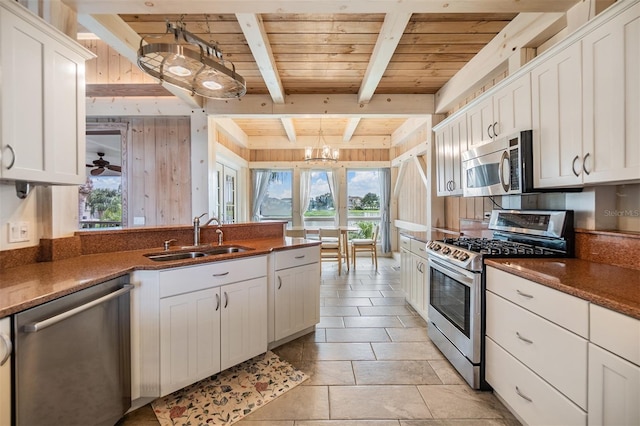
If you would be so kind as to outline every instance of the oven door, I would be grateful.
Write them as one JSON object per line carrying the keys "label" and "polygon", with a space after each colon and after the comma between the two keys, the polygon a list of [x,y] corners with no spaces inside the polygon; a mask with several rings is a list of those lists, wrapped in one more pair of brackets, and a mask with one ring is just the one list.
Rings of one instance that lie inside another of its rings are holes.
{"label": "oven door", "polygon": [[472,363],[480,363],[481,359],[481,296],[481,274],[465,270],[453,265],[444,263],[434,258],[429,258],[430,287],[430,299],[428,309],[428,318],[440,331]]}

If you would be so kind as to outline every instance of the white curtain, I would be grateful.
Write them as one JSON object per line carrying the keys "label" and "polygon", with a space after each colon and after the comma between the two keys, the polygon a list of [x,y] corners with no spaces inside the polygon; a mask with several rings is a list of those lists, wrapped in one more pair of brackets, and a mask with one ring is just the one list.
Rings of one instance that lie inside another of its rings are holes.
{"label": "white curtain", "polygon": [[310,200],[310,183],[311,171],[308,169],[304,169],[300,171],[300,221],[301,219],[300,225],[304,227],[304,214],[309,206]]}
{"label": "white curtain", "polygon": [[266,170],[252,169],[252,197],[253,203],[251,212],[253,221],[260,221],[260,207],[266,196],[269,183],[272,171]]}
{"label": "white curtain", "polygon": [[335,216],[334,217],[334,225],[337,226],[339,225],[339,204],[340,206],[339,199],[340,201],[339,191],[338,174],[332,170],[326,170],[327,178],[330,191],[333,199]]}
{"label": "white curtain", "polygon": [[381,216],[380,223],[381,247],[383,253],[387,253],[391,251],[390,230],[390,220],[389,216],[391,193],[391,176],[389,167],[383,169],[379,169],[379,178],[381,194],[380,199],[380,212]]}

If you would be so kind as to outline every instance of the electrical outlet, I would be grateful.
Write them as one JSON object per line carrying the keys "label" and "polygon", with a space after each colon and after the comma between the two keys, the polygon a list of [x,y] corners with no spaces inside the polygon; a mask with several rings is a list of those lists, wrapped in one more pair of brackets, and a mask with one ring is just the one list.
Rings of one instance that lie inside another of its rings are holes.
{"label": "electrical outlet", "polygon": [[487,220],[490,219],[491,215],[491,212],[490,211],[486,211],[485,210],[483,218]]}
{"label": "electrical outlet", "polygon": [[29,222],[8,222],[8,239],[9,243],[13,243],[24,242],[29,240]]}

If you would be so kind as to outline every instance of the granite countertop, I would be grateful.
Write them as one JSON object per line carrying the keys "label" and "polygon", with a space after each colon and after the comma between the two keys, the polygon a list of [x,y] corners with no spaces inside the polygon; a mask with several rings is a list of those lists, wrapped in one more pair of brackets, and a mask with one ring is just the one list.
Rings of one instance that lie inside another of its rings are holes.
{"label": "granite countertop", "polygon": [[489,259],[485,260],[485,264],[552,288],[640,320],[640,271],[635,269],[620,267],[578,259]]}
{"label": "granite countertop", "polygon": [[[192,259],[158,262],[146,258],[143,254],[163,252],[162,248],[150,248],[137,250],[85,255],[49,262],[41,262],[0,270],[0,318],[22,311],[54,299],[131,272],[135,270],[158,270],[266,254],[274,251],[318,245],[319,242],[296,238],[281,237],[251,240],[225,241],[224,245],[236,245],[250,248],[253,250]],[[184,251],[175,248],[168,252]]]}

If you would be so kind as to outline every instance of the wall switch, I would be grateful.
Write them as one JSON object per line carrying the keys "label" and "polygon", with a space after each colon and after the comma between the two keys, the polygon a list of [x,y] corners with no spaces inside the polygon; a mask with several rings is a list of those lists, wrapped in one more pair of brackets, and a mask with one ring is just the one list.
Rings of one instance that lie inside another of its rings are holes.
{"label": "wall switch", "polygon": [[133,224],[136,225],[145,225],[145,216],[139,217],[134,216],[133,220]]}
{"label": "wall switch", "polygon": [[8,233],[8,237],[9,243],[13,243],[29,241],[29,222],[11,222],[7,224],[9,228]]}

